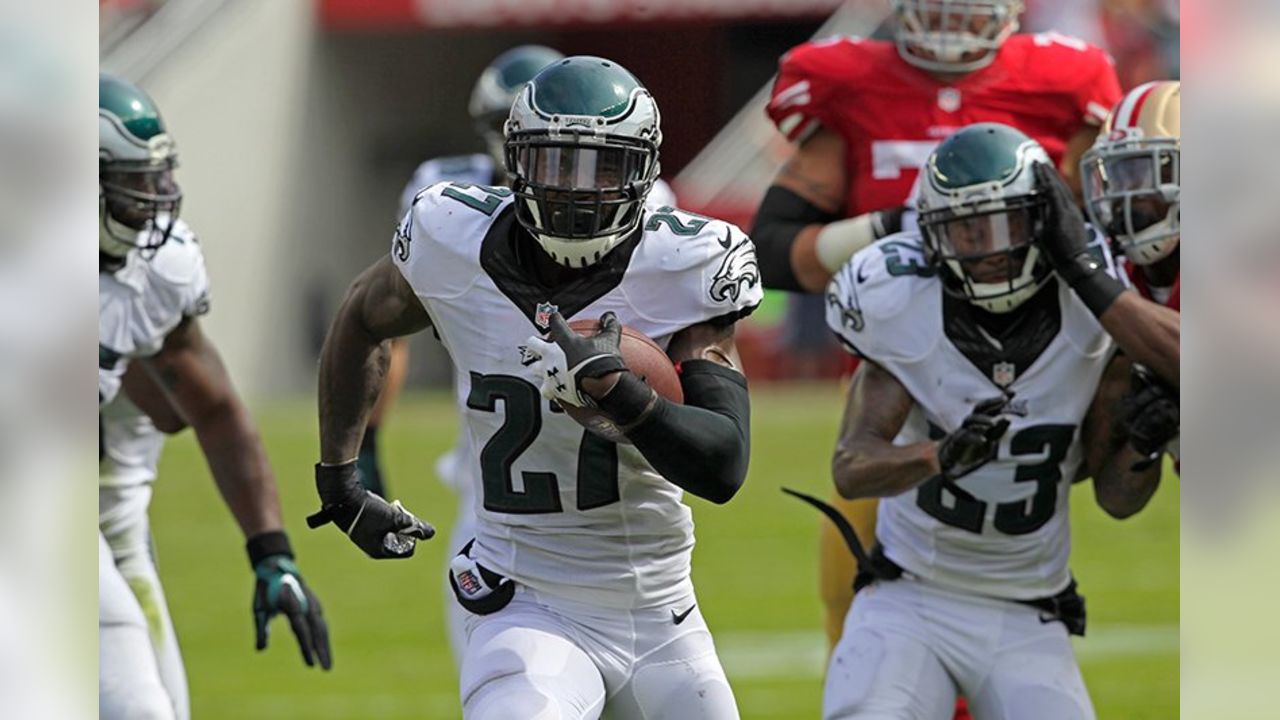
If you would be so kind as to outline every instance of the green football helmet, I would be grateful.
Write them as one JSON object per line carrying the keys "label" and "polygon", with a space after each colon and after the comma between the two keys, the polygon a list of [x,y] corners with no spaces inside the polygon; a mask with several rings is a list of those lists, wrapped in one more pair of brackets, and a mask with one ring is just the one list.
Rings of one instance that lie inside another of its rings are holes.
{"label": "green football helmet", "polygon": [[626,68],[600,57],[578,56],[560,60],[540,72],[524,88],[512,106],[505,128],[505,164],[516,198],[516,217],[558,264],[578,268],[594,264],[638,227],[645,199],[659,174],[660,118],[657,105],[645,87]]}
{"label": "green football helmet", "polygon": [[919,199],[920,225],[930,262],[942,269],[946,287],[979,307],[996,314],[1012,311],[1036,293],[1049,279],[1053,271],[1034,241],[1046,229],[1047,201],[1037,188],[1032,165],[1052,162],[1040,145],[1017,129],[996,123],[979,123],[957,131],[937,147],[922,170]]}
{"label": "green football helmet", "polygon": [[485,141],[487,149],[499,167],[503,166],[503,127],[516,96],[526,83],[540,71],[552,63],[564,58],[563,54],[553,49],[537,45],[523,45],[506,51],[493,60],[480,75],[472,92],[469,105],[469,113],[473,120],[478,135]]}
{"label": "green football helmet", "polygon": [[99,105],[100,251],[114,257],[124,257],[132,248],[152,253],[167,241],[178,216],[182,195],[171,174],[178,160],[175,147],[153,100],[139,88],[123,80],[107,74],[100,74]]}

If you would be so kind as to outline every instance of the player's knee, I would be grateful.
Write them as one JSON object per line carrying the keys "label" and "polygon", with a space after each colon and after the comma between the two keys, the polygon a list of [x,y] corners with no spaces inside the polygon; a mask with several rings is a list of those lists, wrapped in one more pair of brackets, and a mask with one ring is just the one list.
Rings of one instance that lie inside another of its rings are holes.
{"label": "player's knee", "polygon": [[516,711],[519,717],[534,720],[593,720],[600,716],[605,699],[603,689],[595,696],[572,692],[565,688],[558,688],[556,678],[545,678],[547,683],[540,684],[534,677],[520,674],[492,677],[463,697],[463,720],[509,720]]}

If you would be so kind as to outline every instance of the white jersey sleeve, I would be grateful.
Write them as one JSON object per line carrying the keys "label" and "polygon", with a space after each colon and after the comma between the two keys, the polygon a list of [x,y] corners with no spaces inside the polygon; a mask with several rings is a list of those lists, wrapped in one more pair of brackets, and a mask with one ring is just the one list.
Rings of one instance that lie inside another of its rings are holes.
{"label": "white jersey sleeve", "polygon": [[199,242],[184,222],[179,221],[170,238],[149,260],[136,252],[130,253],[124,266],[113,273],[100,273],[99,345],[111,353],[128,358],[149,356],[159,352],[165,338],[183,319],[208,313],[210,304],[210,284]]}
{"label": "white jersey sleeve", "polygon": [[764,298],[754,245],[743,231],[729,223],[664,206],[660,210],[647,209],[643,222],[644,235],[632,259],[621,287],[632,307],[656,327],[677,329],[705,322],[730,323],[749,315]]}
{"label": "white jersey sleeve", "polygon": [[654,184],[646,198],[645,205],[650,208],[656,210],[666,207],[674,207],[678,206],[676,195],[670,185],[664,179],[659,178],[655,180]]}
{"label": "white jersey sleeve", "polygon": [[916,235],[903,233],[886,238],[858,252],[836,274],[828,286],[826,298],[827,325],[850,352],[878,362],[894,359],[910,361],[929,354],[939,337],[921,324],[906,321],[925,288],[936,283],[934,270],[925,262],[922,240]]}
{"label": "white jersey sleeve", "polygon": [[401,219],[393,238],[391,255],[394,262],[420,299],[458,297],[479,280],[479,260],[480,246],[489,227],[505,206],[511,202],[512,192],[506,188],[451,182],[441,182],[419,191],[408,212]]}
{"label": "white jersey sleeve", "polygon": [[408,211],[414,199],[423,189],[442,182],[455,182],[480,185],[490,185],[494,180],[496,168],[494,159],[484,152],[475,154],[437,158],[425,161],[416,169],[412,177],[401,193],[399,209],[399,216],[403,217]]}

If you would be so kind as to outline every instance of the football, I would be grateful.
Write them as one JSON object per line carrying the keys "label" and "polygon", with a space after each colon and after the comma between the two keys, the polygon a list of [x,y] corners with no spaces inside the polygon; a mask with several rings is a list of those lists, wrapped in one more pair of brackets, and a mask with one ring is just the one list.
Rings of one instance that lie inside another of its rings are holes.
{"label": "football", "polygon": [[[646,335],[623,325],[620,347],[623,358],[628,368],[663,397],[677,403],[683,403],[683,393],[675,367],[665,351]],[[592,432],[612,442],[626,444],[630,442],[610,419],[596,409],[563,405],[566,414]],[[578,319],[570,322],[569,327],[583,336],[597,332],[598,319]]]}

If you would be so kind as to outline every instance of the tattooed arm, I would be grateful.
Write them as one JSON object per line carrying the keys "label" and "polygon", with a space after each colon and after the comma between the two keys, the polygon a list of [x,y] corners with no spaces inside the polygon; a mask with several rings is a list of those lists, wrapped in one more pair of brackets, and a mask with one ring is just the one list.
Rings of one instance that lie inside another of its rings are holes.
{"label": "tattooed arm", "polygon": [[321,462],[327,465],[337,465],[356,459],[370,412],[381,391],[388,370],[391,338],[408,335],[430,327],[430,317],[409,285],[388,255],[370,267],[353,282],[330,328],[321,353],[319,380],[319,402]]}

